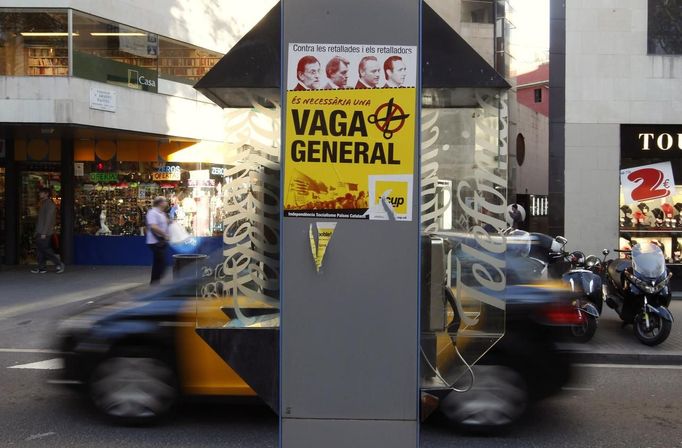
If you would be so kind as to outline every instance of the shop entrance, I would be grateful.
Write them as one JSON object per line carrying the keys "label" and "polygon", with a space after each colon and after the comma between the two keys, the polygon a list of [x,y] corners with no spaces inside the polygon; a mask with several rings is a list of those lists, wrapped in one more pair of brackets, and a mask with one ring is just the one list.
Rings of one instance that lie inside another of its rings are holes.
{"label": "shop entrance", "polygon": [[52,197],[57,207],[57,213],[55,233],[52,242],[55,252],[59,253],[59,248],[61,197],[61,174],[57,171],[34,171],[21,171],[20,201],[19,208],[20,212],[19,233],[19,258],[21,264],[30,264],[36,262],[35,246],[33,241],[40,204],[38,194],[40,188],[46,187],[52,189]]}

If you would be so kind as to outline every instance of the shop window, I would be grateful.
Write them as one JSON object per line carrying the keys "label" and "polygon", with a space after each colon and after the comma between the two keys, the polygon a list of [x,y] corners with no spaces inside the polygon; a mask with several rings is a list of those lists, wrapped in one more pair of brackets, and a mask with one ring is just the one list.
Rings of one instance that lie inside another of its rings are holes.
{"label": "shop window", "polygon": [[648,10],[647,45],[649,54],[682,54],[682,34],[680,31],[682,28],[682,0],[648,0]]}
{"label": "shop window", "polygon": [[68,76],[68,20],[66,11],[51,11],[13,10],[0,10],[0,75],[11,76]]}
{"label": "shop window", "polygon": [[494,24],[494,6],[492,0],[462,0],[461,15],[461,22]]}
{"label": "shop window", "polygon": [[538,89],[534,89],[534,102],[537,103],[541,103],[542,101],[542,89],[540,88],[536,88]]}
{"label": "shop window", "polygon": [[675,151],[682,128],[678,125],[629,125],[621,125],[620,197],[619,206],[620,240],[619,249],[629,249],[639,242],[652,242],[660,247],[675,278],[682,274],[682,208],[682,155],[680,150]]}
{"label": "shop window", "polygon": [[222,236],[225,210],[223,209],[224,197],[229,191],[222,186],[228,181],[223,174],[226,170],[224,166],[196,163],[127,162],[117,160],[108,161],[78,162],[75,193],[76,234],[104,236],[122,236],[145,235],[145,212],[151,207],[153,198],[160,195],[170,199],[172,207],[169,211],[171,218],[182,225],[190,236]]}
{"label": "shop window", "polygon": [[204,75],[221,59],[222,55],[218,53],[195,47],[176,41],[162,37],[159,43],[159,75],[164,78],[181,82],[194,84]]}

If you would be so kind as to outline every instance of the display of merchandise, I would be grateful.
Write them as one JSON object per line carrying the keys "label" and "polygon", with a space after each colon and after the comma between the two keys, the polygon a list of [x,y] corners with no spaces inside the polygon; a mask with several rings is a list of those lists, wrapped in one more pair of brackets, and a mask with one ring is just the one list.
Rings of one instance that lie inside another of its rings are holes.
{"label": "display of merchandise", "polygon": [[[660,247],[668,264],[682,264],[682,202],[677,202],[682,199],[682,195],[674,195],[664,198],[630,204],[621,204],[619,211],[619,220],[621,233],[619,241],[619,250],[629,250],[639,242],[650,242]],[[627,252],[620,255],[627,258]]]}
{"label": "display of merchandise", "polygon": [[[135,183],[119,185],[98,184],[84,184],[76,186],[76,232],[81,234],[104,235],[143,235],[145,214],[150,207],[154,196],[162,194],[158,184],[139,184]],[[140,190],[145,192],[140,198]]]}
{"label": "display of merchandise", "polygon": [[663,212],[660,208],[654,208],[654,209],[650,211],[654,218],[654,227],[664,227],[665,225],[665,216]]}
{"label": "display of merchandise", "polygon": [[675,227],[676,222],[675,217],[676,211],[672,204],[666,202],[661,205],[661,209],[664,215],[665,226],[670,228]]}
{"label": "display of merchandise", "polygon": [[632,227],[633,223],[632,209],[628,206],[624,205],[620,207],[621,214],[620,212],[620,223],[621,227]]}
{"label": "display of merchandise", "polygon": [[142,172],[123,171],[111,172],[93,171],[84,173],[75,187],[75,205],[76,217],[75,230],[77,234],[104,236],[121,236],[144,235],[146,214],[155,196],[166,196],[170,201],[169,218],[181,225],[191,236],[210,236],[221,235],[223,218],[222,205],[224,201],[223,194],[228,190],[222,188],[222,178],[217,182],[213,180],[199,186],[190,186],[185,176],[176,181],[152,181],[152,174],[159,168],[151,164]]}

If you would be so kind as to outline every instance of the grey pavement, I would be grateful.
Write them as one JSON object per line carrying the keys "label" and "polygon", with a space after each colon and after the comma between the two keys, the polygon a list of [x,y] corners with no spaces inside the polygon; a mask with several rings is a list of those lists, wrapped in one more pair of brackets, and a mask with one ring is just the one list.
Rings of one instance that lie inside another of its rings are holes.
{"label": "grey pavement", "polygon": [[[632,325],[621,328],[621,321],[615,311],[604,305],[604,311],[599,320],[597,332],[590,342],[582,344],[564,344],[564,348],[574,353],[578,362],[608,363],[665,364],[682,365],[682,321],[673,322],[672,330],[668,339],[658,346],[652,347],[646,346],[638,341],[635,336]],[[682,300],[673,300],[669,308],[675,318],[682,318]]]}
{"label": "grey pavement", "polygon": [[29,267],[21,266],[15,267],[4,267],[0,272],[0,319],[7,318],[90,299],[99,296],[131,288],[148,283],[150,275],[150,268],[142,266],[67,266],[65,273],[57,274],[52,271],[45,274],[32,274]]}

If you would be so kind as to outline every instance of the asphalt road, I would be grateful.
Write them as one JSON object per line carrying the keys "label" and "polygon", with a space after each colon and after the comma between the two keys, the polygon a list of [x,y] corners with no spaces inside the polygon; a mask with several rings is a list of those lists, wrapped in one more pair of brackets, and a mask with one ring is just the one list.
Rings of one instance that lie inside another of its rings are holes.
{"label": "asphalt road", "polygon": [[[166,424],[153,427],[118,427],[96,414],[87,402],[72,391],[45,383],[54,367],[58,367],[58,354],[49,352],[50,333],[54,319],[79,305],[75,303],[42,311],[35,311],[0,319],[0,446],[75,447],[227,447],[277,447],[277,417],[259,403],[190,402],[184,404]],[[667,448],[682,447],[682,366],[637,366],[589,365],[576,367],[577,375],[563,393],[536,405],[521,423],[504,433],[493,436],[474,436],[457,433],[436,417],[422,426],[421,447],[660,447]]]}

